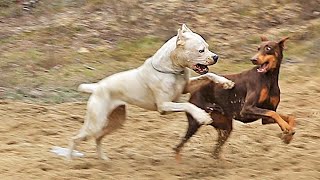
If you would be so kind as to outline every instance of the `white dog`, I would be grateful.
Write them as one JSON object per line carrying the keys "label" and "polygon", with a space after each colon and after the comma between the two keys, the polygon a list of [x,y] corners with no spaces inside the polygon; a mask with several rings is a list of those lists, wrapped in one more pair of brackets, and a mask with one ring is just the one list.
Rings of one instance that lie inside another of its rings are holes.
{"label": "white dog", "polygon": [[[190,114],[201,124],[210,124],[212,120],[209,115],[203,110],[188,102],[182,103],[174,102],[178,100],[182,93],[193,91],[202,83],[214,82],[221,84],[226,89],[232,88],[235,83],[225,78],[208,72],[208,65],[213,65],[218,60],[218,56],[212,52],[208,50],[208,45],[201,36],[193,32],[183,24],[177,35],[166,42],[153,56],[146,60],[143,65],[135,69],[115,74],[108,77],[97,83],[89,84],[80,84],[79,90],[85,92],[92,93],[87,104],[87,112],[85,118],[84,124],[78,135],[72,138],[70,145],[70,150],[68,154],[68,158],[72,158],[72,153],[77,143],[89,137],[94,137],[96,141],[96,149],[98,157],[102,159],[108,159],[101,151],[101,141],[104,136],[119,127],[124,121],[126,117],[126,112],[125,107],[126,103],[135,105],[150,110],[157,111],[161,113],[168,112],[186,112]],[[201,75],[197,77],[189,78],[189,70],[186,68],[190,68]]]}

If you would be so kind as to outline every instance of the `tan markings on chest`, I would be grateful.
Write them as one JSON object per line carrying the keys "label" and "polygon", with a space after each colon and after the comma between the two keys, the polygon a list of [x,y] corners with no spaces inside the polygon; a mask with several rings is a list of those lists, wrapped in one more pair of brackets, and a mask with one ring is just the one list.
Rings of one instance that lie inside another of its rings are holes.
{"label": "tan markings on chest", "polygon": [[266,100],[267,100],[268,96],[269,98],[269,93],[267,87],[263,87],[260,92],[260,94],[259,101],[257,102],[262,103]]}
{"label": "tan markings on chest", "polygon": [[271,104],[275,107],[276,106],[277,106],[280,100],[280,97],[278,96],[272,96],[270,99]]}

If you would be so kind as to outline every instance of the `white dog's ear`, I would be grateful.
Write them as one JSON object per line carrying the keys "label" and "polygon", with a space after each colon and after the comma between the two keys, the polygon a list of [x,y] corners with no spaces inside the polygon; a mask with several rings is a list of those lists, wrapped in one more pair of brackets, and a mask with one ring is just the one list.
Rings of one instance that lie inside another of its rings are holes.
{"label": "white dog's ear", "polygon": [[182,46],[180,45],[184,45],[185,41],[186,37],[185,39],[184,33],[187,32],[192,32],[184,23],[181,28],[182,29],[178,29],[177,40],[176,44]]}
{"label": "white dog's ear", "polygon": [[181,29],[183,33],[186,32],[193,32],[185,25],[187,24],[182,24],[182,25]]}
{"label": "white dog's ear", "polygon": [[176,44],[178,46],[183,46],[185,43],[185,38],[183,34],[183,31],[180,29],[178,29],[177,39]]}

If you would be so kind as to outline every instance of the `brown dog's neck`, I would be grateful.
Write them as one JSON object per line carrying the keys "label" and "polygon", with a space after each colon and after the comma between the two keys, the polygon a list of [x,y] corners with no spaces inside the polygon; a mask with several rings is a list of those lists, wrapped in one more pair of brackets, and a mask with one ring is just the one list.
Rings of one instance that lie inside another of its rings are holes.
{"label": "brown dog's neck", "polygon": [[280,69],[283,57],[282,49],[280,49],[280,52],[278,57],[277,58],[277,63],[276,68],[275,68],[270,71],[265,74],[268,74],[269,72],[269,76],[270,76],[277,81],[278,81],[279,77]]}
{"label": "brown dog's neck", "polygon": [[278,82],[279,78],[280,68],[280,66],[276,66],[278,67],[272,71],[267,72],[266,75],[270,77],[271,82],[276,82],[274,81]]}
{"label": "brown dog's neck", "polygon": [[267,78],[268,80],[271,84],[272,85],[278,85],[279,77],[281,62],[282,59],[279,58],[277,63],[278,63],[276,67],[277,68],[272,69],[267,72],[261,75],[264,76],[261,78]]}

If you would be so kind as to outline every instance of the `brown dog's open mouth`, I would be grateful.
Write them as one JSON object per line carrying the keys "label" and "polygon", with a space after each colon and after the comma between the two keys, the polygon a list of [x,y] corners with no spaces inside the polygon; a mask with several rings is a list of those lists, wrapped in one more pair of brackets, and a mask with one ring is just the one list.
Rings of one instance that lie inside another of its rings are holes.
{"label": "brown dog's open mouth", "polygon": [[266,62],[261,65],[260,66],[257,70],[257,72],[262,73],[263,73],[267,72],[268,68],[269,62]]}
{"label": "brown dog's open mouth", "polygon": [[192,66],[194,67],[192,69],[197,73],[203,75],[201,74],[206,74],[209,70],[208,66],[201,64],[197,64]]}

